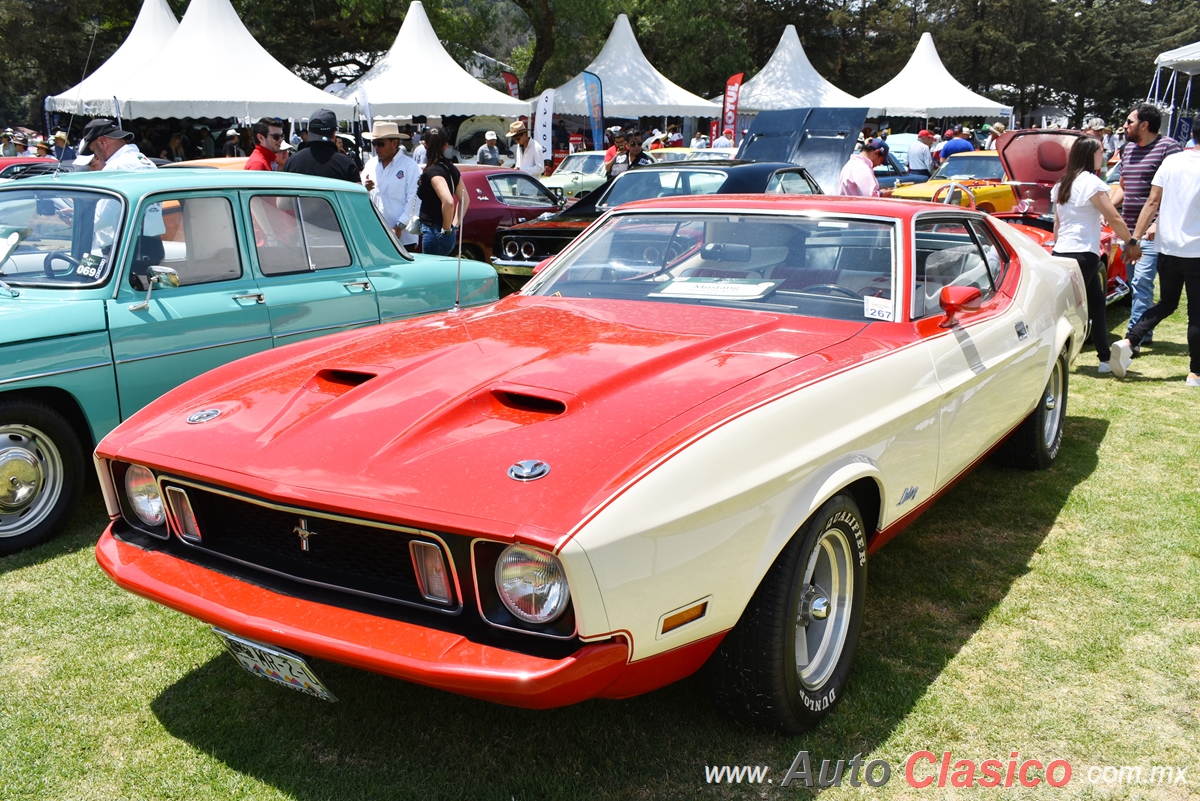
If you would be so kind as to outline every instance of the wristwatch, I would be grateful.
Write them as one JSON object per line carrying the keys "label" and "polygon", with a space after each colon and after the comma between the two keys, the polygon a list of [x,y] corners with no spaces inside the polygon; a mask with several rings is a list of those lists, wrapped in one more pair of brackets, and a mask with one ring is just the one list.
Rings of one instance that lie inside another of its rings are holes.
{"label": "wristwatch", "polygon": [[1126,247],[1129,248],[1140,245],[1140,240],[1137,238],[1130,238],[1126,243]]}

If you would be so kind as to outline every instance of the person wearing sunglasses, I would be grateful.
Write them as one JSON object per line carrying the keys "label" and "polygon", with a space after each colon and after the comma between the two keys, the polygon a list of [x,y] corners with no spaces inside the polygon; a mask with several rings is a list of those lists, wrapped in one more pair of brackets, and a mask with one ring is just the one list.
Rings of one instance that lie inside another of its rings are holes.
{"label": "person wearing sunglasses", "polygon": [[511,123],[507,136],[513,141],[515,162],[516,168],[532,176],[540,176],[544,174],[545,151],[540,142],[532,138],[524,122],[519,120]]}
{"label": "person wearing sunglasses", "polygon": [[254,150],[243,167],[247,170],[272,171],[278,170],[277,155],[280,151],[283,138],[282,126],[280,122],[272,118],[263,117],[252,125],[251,134],[255,144]]}

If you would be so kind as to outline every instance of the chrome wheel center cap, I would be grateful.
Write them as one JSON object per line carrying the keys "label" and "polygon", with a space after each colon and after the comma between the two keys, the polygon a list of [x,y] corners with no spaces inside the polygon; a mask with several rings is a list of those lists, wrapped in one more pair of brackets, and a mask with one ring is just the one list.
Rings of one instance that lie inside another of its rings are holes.
{"label": "chrome wheel center cap", "polygon": [[19,448],[8,448],[0,452],[0,511],[12,512],[24,508],[39,494],[43,481],[43,475],[40,463],[29,451]]}
{"label": "chrome wheel center cap", "polygon": [[824,620],[828,617],[830,606],[829,598],[814,587],[810,586],[806,592],[801,602],[800,615],[805,626],[813,621]]}

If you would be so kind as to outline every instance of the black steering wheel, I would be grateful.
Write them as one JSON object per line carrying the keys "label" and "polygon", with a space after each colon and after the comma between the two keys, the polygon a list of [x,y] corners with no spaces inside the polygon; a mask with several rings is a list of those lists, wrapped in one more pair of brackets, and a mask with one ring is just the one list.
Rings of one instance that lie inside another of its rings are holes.
{"label": "black steering wheel", "polygon": [[860,294],[846,287],[834,284],[817,284],[802,288],[800,292],[819,294],[841,294],[859,300],[863,297]]}
{"label": "black steering wheel", "polygon": [[80,261],[76,259],[63,250],[56,250],[48,253],[45,258],[43,264],[44,273],[49,278],[55,278],[56,276],[52,264],[54,260],[60,259],[66,262],[72,266],[72,270],[80,266]]}

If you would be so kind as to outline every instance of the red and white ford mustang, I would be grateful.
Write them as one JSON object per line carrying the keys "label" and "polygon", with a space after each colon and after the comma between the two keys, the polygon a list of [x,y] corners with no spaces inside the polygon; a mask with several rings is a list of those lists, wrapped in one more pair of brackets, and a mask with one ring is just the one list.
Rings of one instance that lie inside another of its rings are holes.
{"label": "red and white ford mustang", "polygon": [[1086,311],[1080,271],[998,220],[961,208],[902,201],[759,195],[673,198],[632,204],[607,213],[521,292],[494,304],[281,348],[219,368],[163,396],[106,437],[95,454],[112,523],[97,545],[98,562],[119,586],[212,624],[244,668],[325,698],[332,697],[304,657],[315,657],[506,704],[540,708],[644,693],[710,665],[718,704],[748,722],[792,732],[813,725],[843,696],[861,624],[868,558],[999,444],[1019,466],[1047,468],[1060,452],[1069,366],[1084,342]]}

